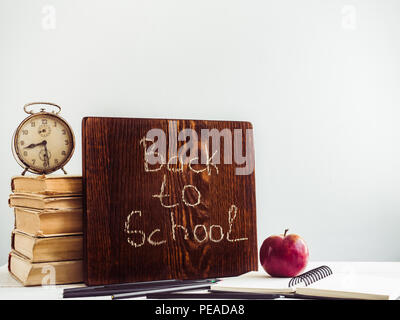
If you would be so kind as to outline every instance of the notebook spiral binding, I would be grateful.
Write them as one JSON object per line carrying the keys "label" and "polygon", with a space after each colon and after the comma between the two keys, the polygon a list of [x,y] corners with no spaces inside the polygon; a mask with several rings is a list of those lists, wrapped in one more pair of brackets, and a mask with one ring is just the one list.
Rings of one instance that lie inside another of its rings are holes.
{"label": "notebook spiral binding", "polygon": [[294,286],[299,283],[302,282],[307,286],[330,275],[333,273],[331,269],[327,266],[324,265],[314,269],[292,278],[289,282],[288,287],[290,287]]}

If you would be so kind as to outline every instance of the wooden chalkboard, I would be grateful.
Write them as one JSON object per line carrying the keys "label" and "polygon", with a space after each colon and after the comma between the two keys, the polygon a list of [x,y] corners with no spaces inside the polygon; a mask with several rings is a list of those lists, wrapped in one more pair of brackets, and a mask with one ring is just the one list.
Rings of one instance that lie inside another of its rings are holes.
{"label": "wooden chalkboard", "polygon": [[[85,283],[93,285],[165,279],[196,279],[236,275],[257,269],[258,264],[253,136],[251,123],[245,122],[115,118],[88,117],[82,123],[83,151],[84,212],[84,263]],[[151,135],[156,131],[165,133],[165,138]],[[165,150],[161,147],[156,148],[156,143],[166,142]],[[198,158],[194,154],[191,147],[198,146]],[[218,139],[214,140],[206,133],[216,133]],[[197,133],[197,137],[187,136],[188,132]]]}

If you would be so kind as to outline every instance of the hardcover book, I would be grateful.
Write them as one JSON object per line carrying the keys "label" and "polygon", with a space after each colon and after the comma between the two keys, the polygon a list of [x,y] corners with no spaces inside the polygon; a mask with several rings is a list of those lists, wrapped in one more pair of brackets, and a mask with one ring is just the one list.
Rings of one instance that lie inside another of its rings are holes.
{"label": "hardcover book", "polygon": [[9,207],[15,207],[28,208],[42,210],[47,209],[51,210],[70,209],[78,209],[82,208],[82,197],[80,196],[50,195],[46,195],[30,193],[12,193],[9,198]]}
{"label": "hardcover book", "polygon": [[166,279],[196,279],[238,275],[258,268],[253,132],[251,124],[247,122],[186,120],[108,118],[90,117],[84,119],[82,127],[84,211],[84,277],[87,285],[93,285]]}
{"label": "hardcover book", "polygon": [[24,233],[31,235],[31,236],[44,237],[73,234],[82,234],[82,209],[47,209],[41,210],[26,208],[14,208],[15,220],[15,229]]}
{"label": "hardcover book", "polygon": [[82,235],[59,236],[53,237],[34,237],[14,230],[12,236],[12,249],[16,251],[32,262],[49,262],[71,260],[82,260]]}
{"label": "hardcover book", "polygon": [[68,194],[82,194],[82,176],[66,175],[41,175],[39,176],[15,176],[12,178],[11,187],[13,193],[31,193],[52,195],[61,194],[67,195]]}
{"label": "hardcover book", "polygon": [[12,251],[9,255],[8,269],[12,276],[22,283],[25,286],[47,285],[60,284],[78,283],[83,281],[82,268],[82,260],[63,261],[36,263],[32,263],[30,260],[14,251]]}

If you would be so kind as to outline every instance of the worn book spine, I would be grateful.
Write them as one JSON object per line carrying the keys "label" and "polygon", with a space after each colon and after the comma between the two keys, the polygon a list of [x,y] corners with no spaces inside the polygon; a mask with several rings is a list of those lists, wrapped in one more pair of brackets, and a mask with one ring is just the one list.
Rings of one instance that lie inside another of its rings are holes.
{"label": "worn book spine", "polygon": [[51,262],[58,261],[77,260],[82,259],[82,236],[78,235],[61,236],[51,237],[34,237],[24,233],[14,230],[12,234],[12,249],[25,258],[32,262]]}
{"label": "worn book spine", "polygon": [[30,235],[32,236],[43,237],[57,236],[82,234],[82,209],[45,210],[39,210],[20,208],[14,208],[14,214],[15,218],[14,229]]}
{"label": "worn book spine", "polygon": [[[36,177],[16,176],[12,177],[11,182],[11,189],[13,193],[25,192],[34,194],[51,195],[82,195],[82,177],[77,175],[53,176],[47,176],[43,175]],[[28,187],[21,188],[23,184]],[[18,182],[18,180],[22,180],[24,182]],[[63,180],[63,183],[59,182]],[[17,185],[20,185],[19,189]],[[55,185],[54,183],[58,181]],[[31,185],[33,182],[33,186]]]}
{"label": "worn book spine", "polygon": [[[61,284],[79,283],[83,281],[82,272],[83,264],[82,260],[63,261],[57,262],[36,263],[32,263],[28,261],[23,257],[14,251],[11,251],[9,255],[8,264],[8,269],[11,275],[24,286],[52,285]],[[17,265],[23,265],[23,272],[18,271]]]}

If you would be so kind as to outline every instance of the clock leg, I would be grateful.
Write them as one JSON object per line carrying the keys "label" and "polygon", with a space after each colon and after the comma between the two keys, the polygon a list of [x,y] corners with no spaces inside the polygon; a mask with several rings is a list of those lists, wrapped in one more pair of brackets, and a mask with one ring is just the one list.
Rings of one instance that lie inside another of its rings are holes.
{"label": "clock leg", "polygon": [[65,174],[67,175],[67,173],[65,169],[64,168],[63,166],[61,169],[64,173]]}
{"label": "clock leg", "polygon": [[21,175],[24,176],[28,169],[29,168],[25,168],[23,172],[22,171]]}

